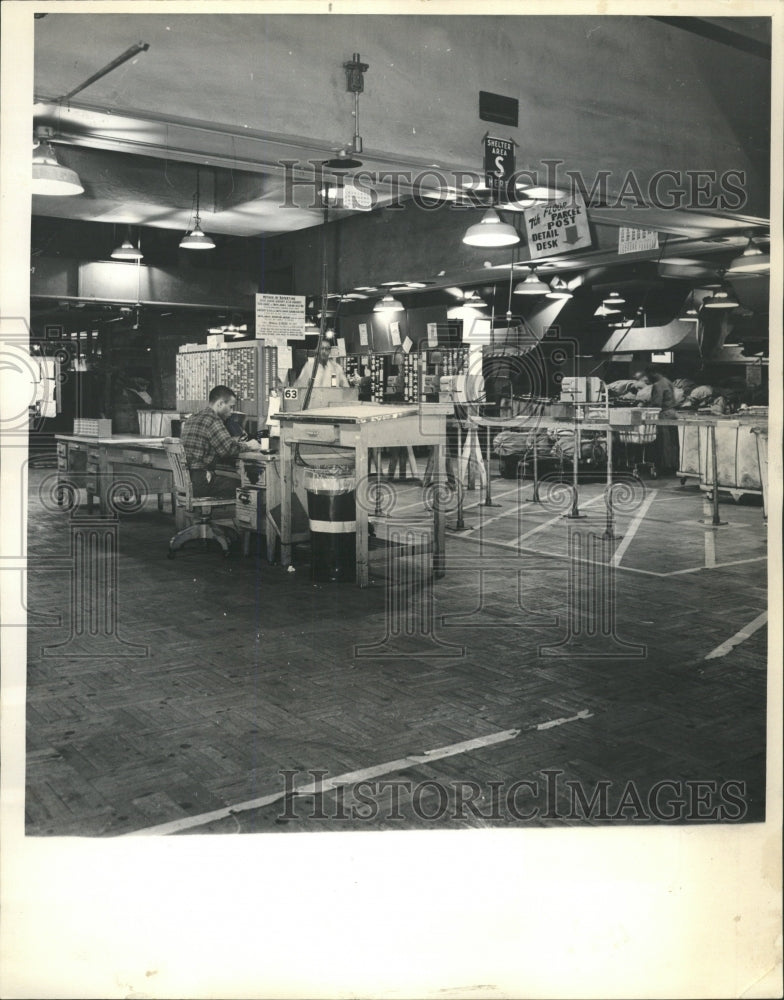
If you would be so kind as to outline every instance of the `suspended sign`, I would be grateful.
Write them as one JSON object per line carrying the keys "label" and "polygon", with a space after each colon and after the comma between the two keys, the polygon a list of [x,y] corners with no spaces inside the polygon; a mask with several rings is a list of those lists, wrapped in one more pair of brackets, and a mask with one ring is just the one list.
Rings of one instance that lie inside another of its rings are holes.
{"label": "suspended sign", "polygon": [[514,173],[515,167],[514,140],[508,139],[503,139],[486,136],[484,142],[484,164],[485,182],[488,188],[495,190],[503,188]]}
{"label": "suspended sign", "polygon": [[618,235],[618,254],[639,252],[658,249],[658,232],[645,229],[624,227],[620,227]]}
{"label": "suspended sign", "polygon": [[586,207],[579,195],[557,201],[553,201],[525,210],[524,217],[526,226],[528,246],[532,259],[565,253],[590,246],[592,242]]}

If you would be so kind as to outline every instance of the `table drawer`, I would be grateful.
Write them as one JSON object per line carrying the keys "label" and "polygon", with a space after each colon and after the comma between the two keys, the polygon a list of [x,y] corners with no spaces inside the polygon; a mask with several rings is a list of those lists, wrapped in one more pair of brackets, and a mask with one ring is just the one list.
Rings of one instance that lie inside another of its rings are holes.
{"label": "table drawer", "polygon": [[317,425],[295,424],[287,434],[288,440],[294,442],[304,442],[333,444],[339,441],[339,425]]}

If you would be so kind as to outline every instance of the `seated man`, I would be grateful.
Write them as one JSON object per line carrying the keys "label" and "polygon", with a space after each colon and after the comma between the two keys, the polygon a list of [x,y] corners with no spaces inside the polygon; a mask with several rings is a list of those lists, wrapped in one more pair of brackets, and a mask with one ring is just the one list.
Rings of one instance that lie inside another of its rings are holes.
{"label": "seated man", "polygon": [[218,460],[235,459],[241,450],[260,450],[259,442],[252,439],[242,443],[239,438],[231,436],[225,422],[235,410],[236,396],[230,388],[220,385],[210,391],[208,406],[185,421],[181,433],[181,441],[184,449],[193,487],[194,497],[234,498],[238,480],[226,476],[216,475],[215,468]]}

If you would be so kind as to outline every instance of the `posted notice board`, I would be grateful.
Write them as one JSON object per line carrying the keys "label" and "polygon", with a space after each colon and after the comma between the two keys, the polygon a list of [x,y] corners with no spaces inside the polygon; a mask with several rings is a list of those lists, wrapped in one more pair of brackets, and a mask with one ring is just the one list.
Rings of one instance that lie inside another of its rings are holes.
{"label": "posted notice board", "polygon": [[258,293],[256,297],[255,324],[257,339],[263,339],[270,344],[277,342],[285,343],[289,339],[305,340],[305,296]]}

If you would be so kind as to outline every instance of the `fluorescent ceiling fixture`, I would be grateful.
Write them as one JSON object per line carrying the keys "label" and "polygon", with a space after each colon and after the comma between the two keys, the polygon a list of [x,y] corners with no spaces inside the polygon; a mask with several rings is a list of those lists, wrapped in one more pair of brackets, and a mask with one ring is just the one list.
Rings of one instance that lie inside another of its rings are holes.
{"label": "fluorescent ceiling fixture", "polygon": [[529,198],[540,200],[558,200],[567,197],[567,192],[557,189],[552,189],[542,186],[526,186],[525,182],[518,181],[516,186],[520,190]]}
{"label": "fluorescent ceiling fixture", "polygon": [[32,169],[32,193],[45,196],[71,196],[83,193],[84,189],[77,173],[73,170],[59,164],[51,144],[47,142],[41,144],[34,150]]}
{"label": "fluorescent ceiling fixture", "polygon": [[678,266],[701,267],[710,267],[705,261],[699,259],[680,257],[664,257],[660,263],[662,264]]}
{"label": "fluorescent ceiling fixture", "polygon": [[538,295],[544,295],[551,291],[548,285],[541,281],[536,274],[534,269],[533,269],[523,281],[518,283],[513,290],[513,294]]}
{"label": "fluorescent ceiling fixture", "polygon": [[143,259],[143,255],[140,249],[136,248],[129,239],[125,239],[121,245],[112,251],[111,256],[114,260],[139,261]]}
{"label": "fluorescent ceiling fixture", "polygon": [[402,311],[404,307],[401,302],[393,298],[391,294],[387,294],[374,305],[374,312],[398,311]]}
{"label": "fluorescent ceiling fixture", "polygon": [[512,225],[503,222],[493,209],[488,209],[484,214],[480,222],[469,227],[463,238],[463,242],[471,246],[488,247],[497,247],[517,245],[520,241],[520,237],[517,231]]}
{"label": "fluorescent ceiling fixture", "polygon": [[537,199],[522,196],[516,198],[512,201],[507,201],[500,205],[503,210],[518,211],[523,211],[537,204]]}

